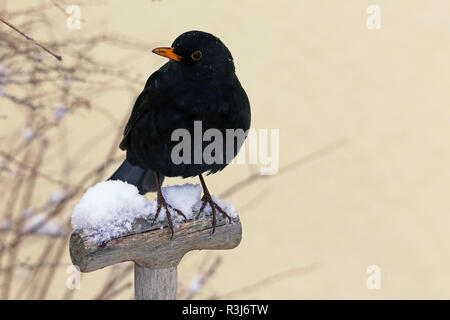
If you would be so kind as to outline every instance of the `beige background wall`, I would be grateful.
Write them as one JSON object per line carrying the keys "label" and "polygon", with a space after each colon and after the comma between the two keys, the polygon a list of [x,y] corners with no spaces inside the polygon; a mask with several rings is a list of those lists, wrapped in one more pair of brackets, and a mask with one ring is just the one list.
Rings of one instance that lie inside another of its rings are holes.
{"label": "beige background wall", "polygon": [[[163,63],[164,59],[151,54],[149,49],[170,43],[182,32],[193,29],[208,31],[220,37],[233,53],[239,77],[249,96],[252,107],[252,128],[280,128],[280,164],[284,165],[338,140],[345,139],[345,144],[337,150],[298,169],[243,190],[229,199],[241,207],[262,191],[264,198],[241,213],[244,229],[243,241],[237,249],[222,253],[224,263],[206,288],[212,292],[225,292],[254,283],[273,274],[298,267],[314,265],[305,272],[237,296],[241,298],[280,299],[327,298],[450,298],[450,237],[448,231],[450,223],[450,145],[450,101],[448,89],[450,85],[450,1],[421,1],[357,0],[347,1],[206,1],[145,0],[125,1],[111,0],[100,6],[82,7],[82,18],[86,20],[78,32],[105,31],[124,34],[148,44],[149,55],[130,56],[129,67],[141,74],[142,86],[147,77]],[[218,194],[250,171],[247,166],[232,166],[223,172],[207,178],[210,188]],[[103,126],[80,114],[68,126],[69,138],[73,147],[95,129]],[[122,93],[112,93],[99,99],[119,120],[130,111],[130,95]],[[366,268],[373,264],[381,266],[382,290],[368,290]],[[82,286],[75,298],[85,297],[107,273],[102,271],[84,276]],[[381,9],[381,30],[368,30],[366,8],[377,3]],[[191,255],[180,268],[182,277],[192,275],[200,260]],[[19,130],[24,126],[19,117],[7,121],[9,129]],[[62,30],[55,30],[55,36],[66,33],[64,16],[56,15]],[[25,6],[31,1],[19,1],[8,2],[8,7]],[[63,269],[58,280],[64,289],[66,276]],[[116,53],[104,50],[98,53],[108,59]],[[180,179],[167,179],[167,184],[181,183]],[[128,298],[129,290],[120,297]],[[59,288],[51,292],[57,297]]]}

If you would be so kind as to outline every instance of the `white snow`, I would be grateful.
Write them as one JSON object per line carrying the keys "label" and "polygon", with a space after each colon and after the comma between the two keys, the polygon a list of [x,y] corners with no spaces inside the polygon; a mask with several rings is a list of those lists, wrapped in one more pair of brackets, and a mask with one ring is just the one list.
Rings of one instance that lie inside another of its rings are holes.
{"label": "white snow", "polygon": [[54,205],[59,203],[63,201],[68,197],[68,193],[65,191],[56,191],[58,192],[54,192],[50,197],[48,201],[49,204],[53,204]]}
{"label": "white snow", "polygon": [[3,85],[9,83],[8,70],[4,65],[0,64],[0,84]]}
{"label": "white snow", "polygon": [[0,231],[6,231],[11,230],[14,226],[13,222],[10,220],[5,220],[1,222],[0,223]]}
{"label": "white snow", "polygon": [[[181,211],[185,215],[188,220],[193,219],[193,213],[192,211],[193,207],[200,198],[202,190],[200,185],[186,184],[182,185],[178,185],[165,187],[162,188],[162,192],[165,199],[168,204],[177,209]],[[175,227],[180,223],[184,222],[184,218],[174,212],[171,216]],[[166,220],[165,210],[162,209],[158,217],[158,221]],[[157,209],[157,203],[155,198],[153,204]]]}
{"label": "white snow", "polygon": [[34,213],[32,209],[30,208],[25,209],[22,213],[22,217],[27,218],[31,217]]}
{"label": "white snow", "polygon": [[198,292],[201,288],[204,282],[205,278],[203,274],[197,274],[192,280],[189,286],[189,294],[192,295],[198,293]]}
{"label": "white snow", "polygon": [[55,118],[59,121],[63,119],[69,112],[69,108],[63,104],[60,104],[56,106],[54,110],[54,114]]}
{"label": "white snow", "polygon": [[62,223],[54,218],[49,220],[46,216],[41,214],[36,215],[32,216],[28,219],[27,219],[23,228],[23,232],[32,232],[36,234],[54,236],[63,236],[67,234],[62,225]]}
{"label": "white snow", "polygon": [[25,128],[22,132],[22,139],[26,142],[24,143],[28,143],[34,138],[35,134],[34,130],[30,128]]}
{"label": "white snow", "polygon": [[[152,221],[155,215],[157,207],[157,201],[156,196],[154,202],[149,202],[144,196],[139,194],[138,189],[134,186],[118,180],[101,182],[88,189],[74,209],[72,216],[72,226],[74,230],[84,230],[90,232],[93,236],[93,241],[97,243],[101,243],[115,237],[121,236],[127,232],[131,231],[133,222],[140,217]],[[201,185],[185,184],[181,185],[170,186],[162,188],[162,193],[168,204],[184,213],[188,220],[194,219],[196,215],[192,210],[202,205],[200,199],[202,192]],[[214,199],[230,216],[237,217],[237,212],[234,206],[230,203],[214,198]],[[172,210],[170,210],[174,227],[178,227],[185,219]],[[166,213],[164,207],[162,207],[158,217],[158,222],[166,221]],[[210,209],[208,204],[205,209],[205,214],[210,214]]]}
{"label": "white snow", "polygon": [[131,223],[138,218],[144,218],[148,216],[153,209],[144,196],[140,195],[136,187],[121,181],[104,181],[88,189],[74,209],[71,221],[74,230],[84,230],[95,231],[96,235],[94,241],[98,243],[109,240],[113,237],[119,236],[127,231],[131,231]]}

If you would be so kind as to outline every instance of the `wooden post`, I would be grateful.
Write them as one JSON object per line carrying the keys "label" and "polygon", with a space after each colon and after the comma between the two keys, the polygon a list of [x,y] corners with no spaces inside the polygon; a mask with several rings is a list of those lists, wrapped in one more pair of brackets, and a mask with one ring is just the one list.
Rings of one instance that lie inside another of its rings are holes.
{"label": "wooden post", "polygon": [[203,216],[199,219],[190,220],[176,228],[173,239],[170,239],[170,231],[166,223],[151,226],[150,221],[142,219],[137,220],[132,227],[132,231],[117,238],[111,239],[105,246],[100,246],[92,240],[96,234],[85,230],[76,231],[72,233],[70,241],[70,253],[73,264],[79,267],[81,272],[91,272],[120,262],[135,261],[135,299],[140,300],[159,300],[176,299],[177,293],[177,267],[185,253],[192,250],[213,249],[232,249],[240,243],[242,230],[239,218],[234,218],[231,224],[221,217],[218,217],[215,231],[212,235],[212,216]]}
{"label": "wooden post", "polygon": [[161,269],[154,269],[143,267],[136,263],[135,266],[135,296],[136,300],[175,300],[177,293],[177,267],[172,267]]}

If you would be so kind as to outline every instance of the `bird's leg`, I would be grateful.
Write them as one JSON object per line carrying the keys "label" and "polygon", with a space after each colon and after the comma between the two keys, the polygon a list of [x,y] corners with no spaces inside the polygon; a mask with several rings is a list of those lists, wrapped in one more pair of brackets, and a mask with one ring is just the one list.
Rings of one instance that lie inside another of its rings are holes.
{"label": "bird's leg", "polygon": [[154,218],[152,224],[153,225],[158,217],[162,207],[164,207],[166,211],[166,215],[170,230],[171,230],[171,238],[173,238],[174,232],[174,230],[170,212],[169,209],[170,208],[185,219],[186,222],[188,220],[187,219],[185,215],[179,210],[173,207],[169,204],[166,201],[162,194],[159,171],[154,174],[156,175],[157,187],[157,210]]}
{"label": "bird's leg", "polygon": [[216,210],[219,212],[226,218],[231,222],[231,219],[229,215],[215,202],[213,200],[209,191],[201,174],[199,176],[200,180],[203,190],[203,195],[201,201],[203,201],[203,203],[197,215],[197,219],[198,218],[205,208],[207,204],[209,204],[211,208],[213,221],[212,224],[213,228],[212,233],[214,233],[216,225]]}

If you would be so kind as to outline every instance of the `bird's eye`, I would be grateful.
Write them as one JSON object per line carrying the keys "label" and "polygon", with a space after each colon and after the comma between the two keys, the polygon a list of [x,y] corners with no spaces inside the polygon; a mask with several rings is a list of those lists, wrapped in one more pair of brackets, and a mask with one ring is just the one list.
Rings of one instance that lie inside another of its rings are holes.
{"label": "bird's eye", "polygon": [[200,60],[202,57],[202,52],[200,51],[196,51],[191,54],[191,58],[196,61]]}

